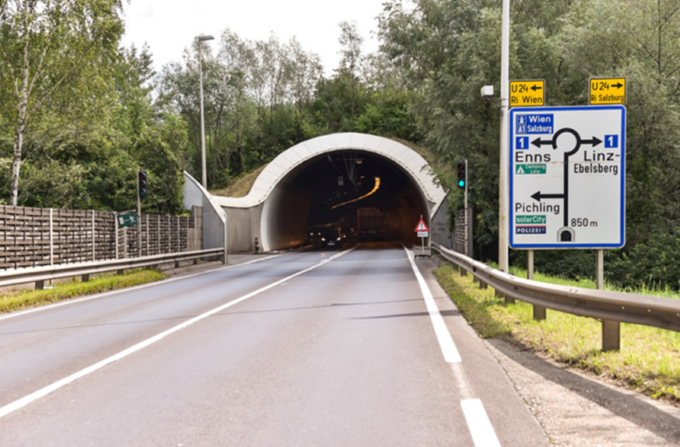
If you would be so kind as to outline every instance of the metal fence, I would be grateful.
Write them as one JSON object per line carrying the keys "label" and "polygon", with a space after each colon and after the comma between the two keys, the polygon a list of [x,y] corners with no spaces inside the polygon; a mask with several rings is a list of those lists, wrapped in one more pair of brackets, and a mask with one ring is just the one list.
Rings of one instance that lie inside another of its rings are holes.
{"label": "metal fence", "polygon": [[[472,207],[468,207],[467,210],[463,209],[458,210],[454,221],[453,240],[453,250],[457,252],[468,256],[472,258],[473,256],[473,217],[474,215]],[[466,210],[468,215],[466,226],[465,216]],[[467,250],[466,247],[466,232],[467,234]]]}
{"label": "metal fence", "polygon": [[[116,223],[116,213],[91,210],[75,210],[4,206],[0,206],[0,270],[65,264],[183,252],[202,249],[202,226],[200,209],[195,210],[193,217],[142,215],[138,226],[118,229]],[[141,231],[141,247],[138,241]]]}

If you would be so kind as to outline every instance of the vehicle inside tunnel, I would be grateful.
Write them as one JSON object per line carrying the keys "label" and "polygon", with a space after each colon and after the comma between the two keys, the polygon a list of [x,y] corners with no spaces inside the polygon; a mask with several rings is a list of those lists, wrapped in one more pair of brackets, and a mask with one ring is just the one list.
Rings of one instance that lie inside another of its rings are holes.
{"label": "vehicle inside tunnel", "polygon": [[306,244],[330,246],[359,241],[398,241],[409,245],[418,242],[414,229],[421,215],[429,225],[429,203],[419,186],[410,174],[393,161],[381,155],[366,151],[354,150],[341,150],[321,154],[302,163],[291,171],[277,184],[264,205],[262,234],[271,248],[276,249]]}

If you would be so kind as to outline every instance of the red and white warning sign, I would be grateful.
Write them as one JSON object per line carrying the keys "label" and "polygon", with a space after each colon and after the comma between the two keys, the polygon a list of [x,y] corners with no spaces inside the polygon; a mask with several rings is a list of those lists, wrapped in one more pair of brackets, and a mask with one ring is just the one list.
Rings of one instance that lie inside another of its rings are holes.
{"label": "red and white warning sign", "polygon": [[414,231],[418,233],[417,237],[429,237],[429,229],[426,224],[424,220],[421,218]]}

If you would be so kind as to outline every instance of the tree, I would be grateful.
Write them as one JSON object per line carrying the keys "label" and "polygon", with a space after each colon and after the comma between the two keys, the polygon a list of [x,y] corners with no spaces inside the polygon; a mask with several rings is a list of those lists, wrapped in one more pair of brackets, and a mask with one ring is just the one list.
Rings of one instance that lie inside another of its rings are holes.
{"label": "tree", "polygon": [[340,23],[341,33],[339,41],[342,46],[341,52],[342,56],[339,72],[348,76],[350,81],[350,118],[353,120],[355,116],[355,107],[356,85],[358,81],[358,71],[361,61],[361,46],[364,40],[359,33],[355,22],[348,22],[344,21]]}
{"label": "tree", "polygon": [[[87,104],[106,90],[106,75],[118,53],[118,42],[123,32],[121,0],[0,0],[0,99],[4,106],[0,111],[3,121],[13,129],[13,157],[11,179],[11,204],[17,205],[23,146],[27,130],[42,116],[64,107],[77,110],[75,99],[81,100]],[[83,94],[82,89],[87,89],[89,94]]]}

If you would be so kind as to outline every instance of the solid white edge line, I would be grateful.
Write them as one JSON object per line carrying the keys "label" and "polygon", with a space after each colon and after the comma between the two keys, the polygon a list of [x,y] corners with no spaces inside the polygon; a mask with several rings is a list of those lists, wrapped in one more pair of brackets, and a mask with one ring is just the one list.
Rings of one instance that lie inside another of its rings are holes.
{"label": "solid white edge line", "polygon": [[406,247],[403,247],[419,284],[435,333],[445,360],[448,363],[460,363],[462,359],[448,330],[430,290],[412,258],[411,253]]}
{"label": "solid white edge line", "polygon": [[356,249],[358,245],[334,255],[312,266],[227,303],[204,313],[173,327],[107,358],[32,393],[0,408],[0,418],[5,416],[63,387],[106,366],[145,348],[170,335],[213,315],[294,278],[315,269]]}
{"label": "solid white edge line", "polygon": [[475,446],[478,447],[500,447],[501,445],[497,437],[482,403],[480,399],[465,399],[461,401],[461,406]]}
{"label": "solid white edge line", "polygon": [[119,289],[107,292],[90,295],[79,298],[66,300],[56,303],[14,312],[6,315],[0,316],[0,321],[54,308],[91,300],[102,298],[121,293],[139,290],[144,288],[162,285],[177,281],[236,267],[251,264],[282,256],[280,253],[275,255],[269,256],[260,259],[256,259],[242,263],[224,266],[188,275],[168,278],[162,280],[131,287]]}
{"label": "solid white edge line", "polygon": [[472,390],[462,370],[462,360],[442,317],[430,290],[415,263],[409,250],[404,246],[408,258],[420,286],[424,298],[442,351],[446,362],[451,364],[454,376],[462,394],[461,406],[475,447],[501,447],[497,436],[480,399],[472,398]]}

